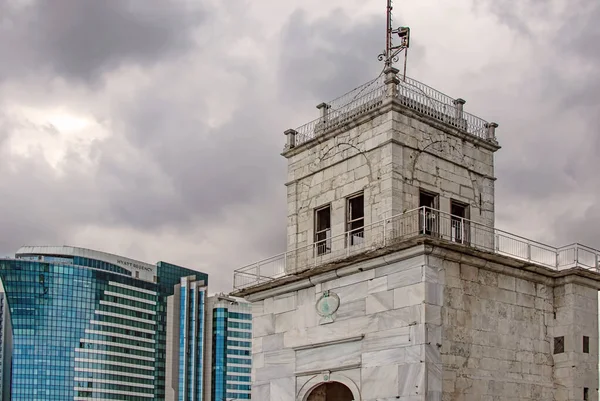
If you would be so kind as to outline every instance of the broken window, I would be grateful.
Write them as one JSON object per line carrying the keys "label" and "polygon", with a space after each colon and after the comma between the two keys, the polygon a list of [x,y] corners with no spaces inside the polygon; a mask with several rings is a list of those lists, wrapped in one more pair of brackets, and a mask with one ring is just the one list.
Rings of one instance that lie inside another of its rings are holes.
{"label": "broken window", "polygon": [[451,240],[455,242],[464,243],[468,243],[470,230],[469,221],[469,207],[467,204],[453,200],[451,200]]}
{"label": "broken window", "polygon": [[421,190],[419,197],[419,206],[420,210],[419,217],[419,230],[420,234],[431,235],[438,232],[437,228],[438,224],[438,219],[437,218],[438,214],[437,210],[438,198],[437,194]]}
{"label": "broken window", "polygon": [[351,245],[362,244],[364,240],[364,193],[347,198],[347,223],[346,230],[348,234],[348,243]]}
{"label": "broken window", "polygon": [[554,340],[554,354],[564,353],[564,336],[559,336],[561,337],[555,337]]}
{"label": "broken window", "polygon": [[320,255],[328,253],[331,251],[331,209],[329,205],[321,208],[315,211],[315,242],[317,251],[317,255]]}
{"label": "broken window", "polygon": [[583,353],[589,353],[589,337],[587,336],[583,336]]}

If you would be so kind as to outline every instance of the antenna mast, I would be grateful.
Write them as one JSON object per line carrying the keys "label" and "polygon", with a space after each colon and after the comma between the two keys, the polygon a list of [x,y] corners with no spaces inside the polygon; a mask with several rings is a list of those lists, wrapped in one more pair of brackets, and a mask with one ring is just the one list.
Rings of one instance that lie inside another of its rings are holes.
{"label": "antenna mast", "polygon": [[[378,56],[379,61],[384,61],[386,68],[392,67],[393,63],[398,61],[400,52],[404,52],[404,61],[403,82],[406,78],[407,58],[407,51],[409,47],[410,35],[410,27],[401,27],[394,30],[392,26],[392,11],[393,9],[392,0],[387,0],[387,16],[386,45],[386,50]],[[393,39],[395,34],[397,34],[401,41],[399,45],[394,46]]]}

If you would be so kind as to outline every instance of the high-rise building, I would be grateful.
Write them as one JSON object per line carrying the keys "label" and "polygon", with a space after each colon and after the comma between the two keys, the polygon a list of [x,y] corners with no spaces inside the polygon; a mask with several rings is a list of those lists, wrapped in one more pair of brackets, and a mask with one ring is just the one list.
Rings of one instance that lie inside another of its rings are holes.
{"label": "high-rise building", "polygon": [[166,375],[166,401],[204,401],[203,394],[205,363],[205,348],[206,283],[193,277],[182,277],[179,284],[174,286],[174,295],[168,297],[167,304],[167,346]]}
{"label": "high-rise building", "polygon": [[13,330],[11,401],[62,401],[123,400],[132,401],[163,400],[165,384],[167,297],[173,294],[174,285],[183,277],[192,276],[207,283],[208,278],[206,274],[164,262],[154,265],[107,253],[86,249],[64,246],[35,246],[20,248],[13,259],[0,259],[0,276],[6,292]]}
{"label": "high-rise building", "polygon": [[220,294],[208,298],[207,305],[208,314],[207,319],[207,360],[211,365],[210,377],[206,377],[206,384],[205,401],[214,401],[246,400],[251,399],[251,381],[252,319],[251,304],[237,298]]}
{"label": "high-rise building", "polygon": [[167,356],[166,401],[225,401],[250,399],[251,359],[251,331],[252,317],[250,305],[244,301],[221,294],[208,297],[205,283],[192,277],[185,277],[175,286],[174,295],[168,298]]}
{"label": "high-rise building", "polygon": [[12,329],[10,319],[10,311],[6,301],[6,295],[4,292],[0,292],[0,400],[5,401],[10,401],[10,378],[12,362]]}

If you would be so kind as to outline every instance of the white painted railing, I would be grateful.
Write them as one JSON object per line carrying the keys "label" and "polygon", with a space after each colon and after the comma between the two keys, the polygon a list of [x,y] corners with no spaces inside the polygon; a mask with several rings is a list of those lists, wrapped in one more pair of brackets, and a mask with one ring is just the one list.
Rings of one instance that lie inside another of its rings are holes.
{"label": "white painted railing", "polygon": [[374,223],[353,231],[330,237],[325,240],[289,251],[235,270],[234,275],[234,288],[238,290],[266,283],[285,276],[292,275],[335,261],[339,261],[354,255],[374,250],[422,235],[449,241],[470,247],[507,256],[552,269],[561,270],[578,266],[600,272],[599,267],[600,251],[580,244],[574,244],[559,248],[550,246],[434,209],[422,207]]}

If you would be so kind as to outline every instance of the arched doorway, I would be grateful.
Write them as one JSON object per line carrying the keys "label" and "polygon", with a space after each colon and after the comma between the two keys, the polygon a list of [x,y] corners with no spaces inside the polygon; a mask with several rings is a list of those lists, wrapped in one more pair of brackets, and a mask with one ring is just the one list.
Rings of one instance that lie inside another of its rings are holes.
{"label": "arched doorway", "polygon": [[320,385],[313,389],[307,399],[307,401],[353,401],[354,397],[351,390],[343,384],[338,382],[328,382]]}

